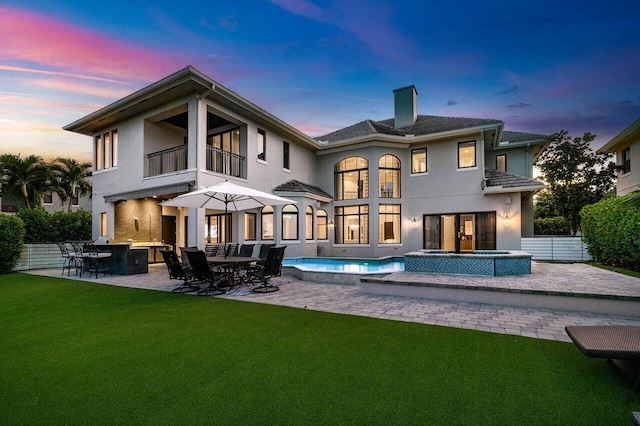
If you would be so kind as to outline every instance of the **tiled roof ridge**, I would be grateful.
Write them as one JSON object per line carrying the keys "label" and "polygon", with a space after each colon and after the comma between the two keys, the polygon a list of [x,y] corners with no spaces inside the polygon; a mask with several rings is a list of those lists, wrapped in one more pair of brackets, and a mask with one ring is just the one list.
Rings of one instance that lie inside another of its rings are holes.
{"label": "tiled roof ridge", "polygon": [[295,179],[293,179],[279,185],[273,189],[273,191],[292,192],[307,192],[329,198],[333,198],[332,196],[321,188],[317,186],[304,183]]}
{"label": "tiled roof ridge", "polygon": [[495,169],[485,169],[485,177],[487,181],[487,187],[500,186],[508,188],[510,187],[535,186],[543,187],[545,184],[535,179],[503,171],[499,171]]}

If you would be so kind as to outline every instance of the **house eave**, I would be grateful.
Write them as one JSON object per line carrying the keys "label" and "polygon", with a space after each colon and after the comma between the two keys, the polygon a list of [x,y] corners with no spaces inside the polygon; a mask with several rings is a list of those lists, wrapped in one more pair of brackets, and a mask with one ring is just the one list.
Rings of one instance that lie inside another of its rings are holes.
{"label": "house eave", "polygon": [[99,126],[109,118],[120,120],[134,115],[149,107],[143,104],[162,94],[178,88],[185,94],[193,92],[202,93],[215,89],[215,82],[192,67],[189,66],[167,77],[141,89],[82,118],[63,127],[64,130],[91,136]]}
{"label": "house eave", "polygon": [[277,195],[286,198],[298,197],[302,197],[326,203],[332,202],[332,198],[324,196],[310,192],[290,191],[272,191]]}
{"label": "house eave", "polygon": [[597,150],[598,153],[602,153],[615,152],[617,148],[632,142],[631,138],[632,139],[640,137],[640,118],[633,123],[622,131],[607,143]]}
{"label": "house eave", "polygon": [[538,192],[546,187],[546,185],[531,185],[529,186],[508,187],[498,186],[493,186],[484,188],[483,191],[484,195],[499,194],[505,193],[522,192]]}

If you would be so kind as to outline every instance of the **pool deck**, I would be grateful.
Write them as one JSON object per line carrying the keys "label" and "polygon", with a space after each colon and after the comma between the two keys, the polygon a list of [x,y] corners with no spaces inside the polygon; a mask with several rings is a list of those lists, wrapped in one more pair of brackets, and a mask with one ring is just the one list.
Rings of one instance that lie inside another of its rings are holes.
{"label": "pool deck", "polygon": [[[523,307],[483,303],[437,300],[421,298],[370,294],[363,294],[359,286],[352,285],[303,281],[293,276],[285,275],[274,280],[280,285],[280,291],[268,294],[224,295],[217,297],[249,302],[272,304],[342,314],[356,315],[383,319],[468,329],[519,336],[564,341],[570,341],[564,330],[566,325],[640,325],[640,301],[636,315],[617,315],[576,310]],[[566,291],[596,295],[601,298],[605,295],[613,295],[630,300],[640,299],[640,278],[629,277],[583,264],[558,264],[533,261],[532,274],[512,277],[488,277],[449,275],[411,274],[404,272],[387,275],[384,279],[406,283],[421,284],[428,283],[473,286],[498,286],[504,289],[542,291]],[[85,281],[113,285],[163,291],[169,291],[178,285],[177,280],[170,280],[164,264],[157,264],[149,266],[149,274],[92,278],[82,277]],[[61,269],[31,270],[30,274],[60,277]],[[80,279],[71,275],[70,279]]]}

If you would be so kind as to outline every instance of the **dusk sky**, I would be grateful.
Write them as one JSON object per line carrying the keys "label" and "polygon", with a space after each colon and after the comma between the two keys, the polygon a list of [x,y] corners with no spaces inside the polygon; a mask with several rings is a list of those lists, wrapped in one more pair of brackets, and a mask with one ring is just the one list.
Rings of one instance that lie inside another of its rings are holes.
{"label": "dusk sky", "polygon": [[0,153],[38,154],[46,159],[62,156],[91,161],[91,138],[62,131],[62,127],[190,64],[215,80],[311,136],[317,136],[366,119],[380,120],[393,117],[393,89],[413,84],[418,88],[418,114],[502,119],[507,130],[549,134],[566,128],[574,137],[588,131],[598,135],[595,147],[599,147],[640,117],[640,0],[590,1],[417,1],[337,0],[191,1],[115,0],[102,2],[39,0],[0,0]]}

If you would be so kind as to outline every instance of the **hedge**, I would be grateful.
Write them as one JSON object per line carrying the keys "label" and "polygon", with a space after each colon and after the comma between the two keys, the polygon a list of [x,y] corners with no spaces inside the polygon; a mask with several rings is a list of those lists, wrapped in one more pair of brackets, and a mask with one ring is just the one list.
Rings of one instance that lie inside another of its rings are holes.
{"label": "hedge", "polygon": [[25,230],[23,222],[20,218],[13,215],[0,215],[0,274],[6,274],[11,272],[15,266],[23,247],[23,239],[25,234]]}
{"label": "hedge", "polygon": [[91,212],[82,209],[72,212],[57,211],[53,215],[49,213],[41,207],[29,209],[22,209],[16,214],[23,220],[26,234],[24,243],[46,243],[62,241],[87,240],[91,240],[91,228],[92,216]]}
{"label": "hedge", "polygon": [[538,218],[534,219],[534,235],[571,235],[569,226],[566,221],[564,217],[558,216],[559,217],[542,218]]}
{"label": "hedge", "polygon": [[640,208],[626,206],[621,204],[627,197],[612,198],[584,207],[581,211],[583,238],[588,245],[588,250],[595,261],[608,265],[620,267],[640,272]]}

